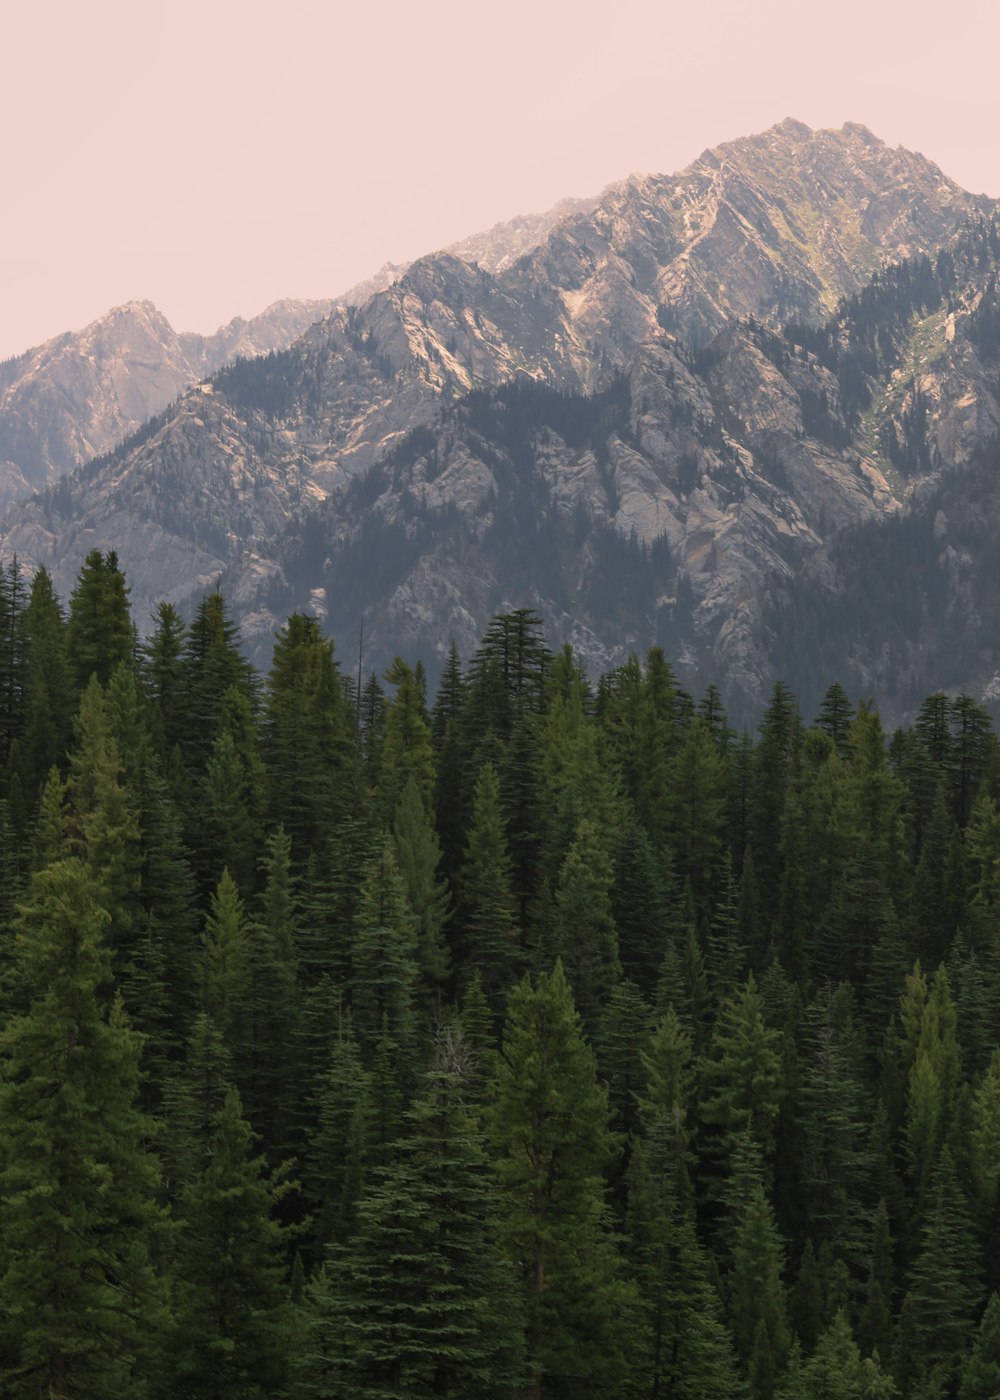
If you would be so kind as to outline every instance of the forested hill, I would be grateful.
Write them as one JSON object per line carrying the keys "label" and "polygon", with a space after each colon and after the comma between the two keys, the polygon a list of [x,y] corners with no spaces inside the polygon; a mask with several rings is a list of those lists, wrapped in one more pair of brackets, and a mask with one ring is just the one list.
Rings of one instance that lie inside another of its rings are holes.
{"label": "forested hill", "polygon": [[532,612],[498,614],[465,669],[453,652],[436,695],[403,659],[357,687],[310,616],[294,614],[278,634],[266,676],[248,666],[219,592],[204,599],[189,630],[166,603],[140,647],[116,556],[88,555],[65,616],[43,571],[27,593],[15,567],[0,579],[0,1005],[0,1393],[12,1400],[86,1396],[98,1400],[385,1400],[389,1397],[735,1400],[990,1400],[1000,1392],[1000,751],[987,714],[967,697],[928,696],[912,728],[887,735],[875,710],[831,683],[814,717],[778,682],[756,735],[732,731],[718,691],[687,695],[657,648],[587,684],[571,648],[551,650]]}

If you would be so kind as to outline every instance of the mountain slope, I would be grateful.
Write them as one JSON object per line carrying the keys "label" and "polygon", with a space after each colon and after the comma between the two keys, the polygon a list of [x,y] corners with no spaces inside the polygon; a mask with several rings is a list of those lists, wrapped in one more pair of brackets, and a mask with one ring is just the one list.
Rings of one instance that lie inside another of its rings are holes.
{"label": "mountain slope", "polygon": [[[905,409],[894,379],[919,352],[910,321],[931,310],[914,302],[892,341],[893,355],[844,360],[869,397],[857,403],[836,359],[836,330],[784,342],[774,329],[789,316],[814,326],[839,293],[865,291],[872,267],[903,252],[935,253],[985,203],[965,194],[922,157],[889,149],[860,127],[820,133],[790,122],[707,153],[679,176],[633,177],[608,190],[596,205],[555,219],[535,248],[494,272],[447,252],[421,259],[359,307],[339,307],[287,349],[222,369],[133,440],[10,513],[2,532],[5,551],[50,567],[64,596],[87,547],[114,545],[129,574],[140,620],[160,595],[182,602],[222,572],[247,629],[263,644],[287,607],[318,603],[338,632],[356,622],[344,597],[377,599],[365,629],[384,650],[474,638],[495,604],[534,600],[577,636],[586,658],[605,665],[630,643],[669,634],[688,662],[728,676],[753,702],[759,688],[768,598],[839,528],[895,510],[909,486],[896,468],[880,423]],[[488,431],[474,428],[479,404],[505,404],[503,385],[523,381],[546,386],[528,439],[504,448],[500,407]],[[631,575],[632,606],[602,604],[602,589],[617,590],[613,558]],[[620,416],[583,439],[571,418],[586,424],[608,394]],[[921,458],[914,482],[938,470]],[[888,305],[877,276],[870,294]],[[559,559],[561,574],[542,576]]]}

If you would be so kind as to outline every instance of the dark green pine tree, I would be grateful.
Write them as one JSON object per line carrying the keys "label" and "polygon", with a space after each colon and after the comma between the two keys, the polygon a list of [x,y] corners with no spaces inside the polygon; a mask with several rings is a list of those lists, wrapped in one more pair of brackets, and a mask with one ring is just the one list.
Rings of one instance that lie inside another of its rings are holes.
{"label": "dark green pine tree", "polygon": [[760,726],[760,739],[753,752],[750,793],[751,799],[748,834],[760,896],[761,912],[768,930],[777,917],[783,865],[782,852],[775,833],[780,832],[786,793],[792,778],[795,755],[800,733],[800,722],[794,697],[785,684],[777,682]]}
{"label": "dark green pine tree", "polygon": [[23,719],[10,758],[9,788],[16,778],[21,810],[12,812],[13,819],[22,826],[35,811],[45,782],[53,766],[63,763],[70,740],[72,720],[77,701],[66,649],[66,624],[48,572],[42,568],[34,576],[27,605],[22,618],[24,642],[24,674]]}
{"label": "dark green pine tree", "polygon": [[783,1277],[784,1251],[772,1209],[765,1193],[758,1146],[747,1133],[743,1140],[729,1194],[732,1216],[731,1235],[732,1265],[727,1281],[730,1320],[739,1356],[745,1367],[752,1400],[769,1400],[787,1361],[791,1342]]}
{"label": "dark green pine tree", "polygon": [[100,902],[111,918],[105,935],[111,947],[116,977],[122,981],[127,1002],[131,1004],[127,973],[135,956],[137,934],[141,924],[141,902],[142,850],[138,808],[135,796],[125,779],[121,752],[112,732],[108,705],[96,677],[92,677],[84,692],[74,724],[75,744],[70,759],[63,814],[63,852],[84,858],[100,889]]}
{"label": "dark green pine tree", "polygon": [[669,921],[668,889],[673,884],[673,869],[668,857],[658,861],[649,837],[630,809],[625,813],[621,840],[615,856],[615,881],[612,891],[612,911],[619,935],[619,953],[624,975],[634,981],[646,996],[653,997],[666,949]]}
{"label": "dark green pine tree", "polygon": [[470,1113],[461,1074],[439,1065],[424,1076],[423,1088],[407,1118],[407,1133],[394,1146],[392,1164],[374,1173],[360,1205],[357,1235],[348,1247],[330,1251],[324,1275],[312,1294],[312,1318],[297,1395],[301,1400],[336,1395],[383,1400],[388,1395],[455,1395],[497,1400],[523,1395],[523,1319],[514,1271],[497,1246],[496,1194],[476,1117]]}
{"label": "dark green pine tree", "polygon": [[187,633],[184,622],[172,604],[162,601],[155,610],[156,626],[141,649],[141,670],[144,687],[152,709],[151,727],[159,753],[165,759],[181,741],[181,728],[184,716],[182,700],[183,690],[183,658]]}
{"label": "dark green pine tree", "polygon": [[378,787],[387,707],[385,691],[373,672],[362,688],[360,704],[356,713],[363,774],[367,787],[374,792]]}
{"label": "dark green pine tree", "polygon": [[603,846],[595,823],[585,820],[580,822],[561,868],[555,896],[555,906],[550,944],[553,956],[561,959],[583,1026],[592,1040],[596,1032],[601,1014],[621,973],[617,933],[611,906],[611,892],[614,875],[612,864]]}
{"label": "dark green pine tree", "polygon": [[952,944],[957,929],[951,921],[952,909],[948,884],[952,828],[954,824],[944,780],[938,786],[924,834],[922,847],[914,878],[912,907],[919,938],[917,952],[924,966],[934,967],[944,959]]}
{"label": "dark green pine tree", "polygon": [[626,1380],[631,1352],[636,1296],[621,1275],[617,1253],[605,1216],[603,1173],[616,1147],[608,1128],[607,1094],[597,1083],[594,1057],[585,1042],[562,967],[558,963],[553,973],[525,979],[513,989],[492,1094],[490,1133],[495,1148],[502,1218],[501,1236],[520,1275],[527,1313],[528,1363],[532,1396],[600,1396],[616,1393]]}
{"label": "dark green pine tree", "polygon": [[876,1354],[888,1364],[893,1354],[894,1346],[894,1311],[895,1273],[892,1237],[888,1210],[884,1199],[880,1199],[875,1213],[864,1303],[859,1322],[859,1339],[867,1356]]}
{"label": "dark green pine tree", "polygon": [[182,839],[180,818],[169,793],[149,723],[149,713],[140,696],[132,668],[119,666],[108,685],[106,708],[110,736],[117,744],[138,820],[140,865],[135,937],[120,974],[131,1019],[145,1040],[144,1066],[149,1097],[159,1093],[172,1066],[179,1061],[196,1007],[197,918],[194,904],[195,886]]}
{"label": "dark green pine tree", "polygon": [[398,1057],[397,1069],[409,1066],[416,1039],[415,991],[417,983],[416,933],[413,915],[407,902],[391,843],[387,838],[378,852],[361,871],[361,895],[356,919],[351,959],[351,1001],[355,1030],[369,1064],[380,1040],[388,1036]]}
{"label": "dark green pine tree", "polygon": [[237,626],[233,622],[222,594],[217,589],[205,597],[199,605],[185,643],[182,665],[181,735],[185,764],[193,774],[203,775],[219,730],[224,699],[233,687],[248,701],[252,710],[256,707],[257,678],[252,667],[239,650]]}
{"label": "dark green pine tree", "polygon": [[251,999],[251,952],[246,909],[229,871],[224,870],[216,890],[212,896],[203,934],[199,966],[199,979],[201,990],[201,1007],[218,1031],[232,1064],[235,1084],[246,1083],[253,1054]]}
{"label": "dark green pine tree", "polygon": [[335,822],[353,808],[353,715],[348,714],[345,695],[333,654],[333,642],[322,637],[317,620],[301,613],[290,617],[276,639],[272,665],[266,681],[265,711],[262,729],[264,759],[267,770],[268,807],[271,823],[283,825],[298,861],[304,861],[309,852],[320,848]]}
{"label": "dark green pine tree", "polygon": [[643,1062],[643,1054],[650,1037],[654,1019],[652,1010],[632,981],[621,981],[614,986],[603,1010],[595,1040],[598,1067],[603,1081],[608,1085],[609,1102],[616,1131],[624,1130],[627,1140],[638,1135],[639,1127],[637,1100],[646,1083],[647,1072]]}
{"label": "dark green pine tree", "polygon": [[439,1013],[450,972],[450,954],[443,932],[449,906],[449,890],[440,875],[441,847],[415,777],[411,775],[403,789],[393,823],[394,849],[404,891],[416,924],[416,958],[419,976],[417,992],[427,1020],[432,1023]]}
{"label": "dark green pine tree", "polygon": [[732,1338],[723,1321],[719,1297],[711,1281],[709,1260],[696,1235],[693,1193],[688,1171],[690,1153],[688,1117],[693,1090],[691,1044],[672,1009],[660,1022],[642,1059],[647,1078],[638,1102],[644,1133],[636,1144],[631,1162],[628,1213],[629,1256],[640,1299],[641,1327],[636,1355],[630,1368],[636,1394],[708,1400],[712,1397],[743,1397],[746,1391],[738,1372]]}
{"label": "dark green pine tree", "polygon": [[232,1062],[217,1028],[204,1011],[197,1013],[192,1027],[183,1074],[175,1075],[166,1086],[161,1113],[163,1126],[159,1144],[165,1194],[173,1205],[181,1191],[192,1183],[208,1163],[218,1117],[232,1084]]}
{"label": "dark green pine tree", "polygon": [[850,1324],[843,1311],[839,1311],[820,1339],[813,1356],[802,1366],[798,1376],[782,1390],[782,1400],[843,1400],[891,1400],[898,1394],[892,1380],[874,1358],[863,1358],[851,1330]]}
{"label": "dark green pine tree", "polygon": [[135,665],[137,639],[129,608],[129,591],[114,550],[104,554],[95,549],[88,554],[81,569],[76,586],[71,596],[67,634],[67,651],[70,668],[78,691],[83,691],[93,675],[105,687],[116,667],[122,663]]}
{"label": "dark green pine tree", "polygon": [[[979,1223],[988,1235],[994,1235],[1000,1220],[1000,1048],[994,1053],[972,1099],[970,1142],[970,1162],[975,1206]],[[997,1268],[994,1263],[993,1279]]]}
{"label": "dark green pine tree", "polygon": [[315,1128],[315,1107],[311,1091],[327,1067],[330,1048],[348,1001],[352,976],[351,959],[362,892],[359,876],[382,843],[376,843],[366,822],[356,818],[341,823],[321,855],[310,859],[301,883],[301,904],[295,939],[300,996],[294,1042],[290,1057],[295,1063],[298,1082],[290,1115],[301,1143]]}
{"label": "dark green pine tree", "polygon": [[599,694],[598,717],[610,756],[621,774],[624,790],[631,803],[637,825],[651,845],[657,859],[662,857],[667,845],[670,764],[676,743],[675,684],[665,661],[658,653],[667,674],[660,676],[655,699],[637,656],[633,656],[609,676],[603,678]]}
{"label": "dark green pine tree", "polygon": [[766,1024],[756,981],[751,973],[744,989],[723,1003],[714,1031],[710,1054],[703,1068],[704,1082],[700,1105],[701,1118],[711,1131],[710,1150],[724,1174],[738,1158],[738,1147],[745,1134],[749,1134],[765,1161],[773,1150],[782,1091],[781,1034]]}
{"label": "dark green pine tree", "polygon": [[677,878],[690,883],[699,929],[708,926],[721,871],[726,811],[726,766],[707,725],[701,720],[694,720],[687,728],[670,768],[668,825],[670,846]]}
{"label": "dark green pine tree", "polygon": [[346,1244],[355,1232],[366,1167],[373,1110],[372,1095],[372,1076],[364,1067],[349,1012],[342,1013],[331,1047],[328,1065],[314,1088],[317,1127],[306,1144],[304,1186],[312,1214],[312,1255],[319,1260],[327,1243]]}
{"label": "dark green pine tree", "polygon": [[461,948],[466,977],[479,976],[483,994],[495,1013],[499,1012],[508,989],[515,980],[520,958],[518,931],[515,923],[511,865],[500,806],[499,784],[492,764],[485,763],[476,782],[472,817],[465,854],[459,877]]}
{"label": "dark green pine tree", "polygon": [[455,887],[467,836],[468,798],[465,782],[465,747],[463,741],[463,714],[467,687],[462,674],[457,648],[452,641],[431,716],[431,726],[436,760],[435,817],[442,849],[442,872],[451,887]]}
{"label": "dark green pine tree", "polygon": [[615,850],[623,812],[615,773],[603,761],[600,732],[588,717],[589,698],[586,682],[568,646],[553,662],[548,674],[549,707],[538,724],[539,742],[537,788],[541,867],[541,877],[555,890],[567,852],[577,836],[581,822],[589,822],[599,833],[604,851]]}
{"label": "dark green pine tree", "polygon": [[118,1004],[111,1004],[111,960],[104,936],[109,917],[100,904],[101,888],[82,861],[70,857],[36,873],[20,920],[17,975],[24,1012],[9,1019],[0,1039],[4,1076],[0,1090],[0,1324],[4,1341],[4,1394],[12,1400],[63,1399],[84,1395],[100,1400],[154,1393],[165,1318],[164,1300],[150,1263],[162,1221],[155,1199],[159,1182],[155,1160],[147,1146],[149,1127],[137,1109],[139,1045]]}
{"label": "dark green pine tree", "polygon": [[973,1348],[962,1366],[958,1400],[994,1400],[1000,1393],[1000,1295],[994,1292],[981,1319]]}
{"label": "dark green pine tree", "polygon": [[26,678],[26,644],[25,629],[26,589],[16,555],[7,566],[0,564],[0,771],[9,763],[11,748],[24,726],[24,694]]}
{"label": "dark green pine tree", "polygon": [[833,991],[827,984],[807,1013],[803,1030],[804,1049],[798,1110],[803,1146],[801,1177],[811,1238],[816,1245],[824,1244],[850,1268],[856,1280],[861,1281],[871,1227],[866,1202],[871,1198],[871,1166],[868,1136],[870,1110],[863,1082],[864,1045],[855,1027],[852,990],[843,984]]}
{"label": "dark green pine tree", "polygon": [[944,1148],[933,1174],[921,1235],[920,1249],[911,1270],[909,1295],[918,1356],[926,1372],[950,1381],[961,1358],[968,1354],[983,1296],[982,1263],[967,1201],[957,1177],[949,1148]]}
{"label": "dark green pine tree", "polygon": [[839,683],[833,683],[825,692],[816,722],[816,726],[828,734],[841,758],[846,760],[848,749],[848,737],[854,717],[854,711],[847,693]]}
{"label": "dark green pine tree", "polygon": [[192,840],[199,854],[199,875],[203,888],[211,888],[226,867],[246,898],[253,894],[265,815],[265,779],[257,741],[256,727],[249,701],[235,686],[223,697],[216,736],[201,785],[201,799],[192,817]]}
{"label": "dark green pine tree", "polygon": [[959,827],[964,830],[970,818],[973,803],[992,762],[995,758],[997,742],[987,710],[967,695],[963,694],[951,702],[951,716],[953,736],[952,761],[954,816]]}
{"label": "dark green pine tree", "polygon": [[297,1060],[298,993],[295,942],[297,923],[297,898],[291,867],[291,844],[282,827],[269,836],[261,866],[265,882],[257,916],[247,921],[248,999],[248,1044],[243,1065],[237,1062],[245,1113],[262,1143],[265,1156],[275,1166],[289,1156],[294,1129],[294,1100],[300,1069]]}
{"label": "dark green pine tree", "polygon": [[723,855],[707,939],[706,969],[716,999],[720,1001],[733,993],[744,980],[746,973],[746,956],[740,940],[739,894],[730,853],[727,849]]}
{"label": "dark green pine tree", "polygon": [[396,687],[396,693],[386,710],[380,761],[379,792],[385,824],[391,827],[398,803],[409,779],[414,778],[428,814],[433,812],[436,774],[432,736],[422,694],[415,671],[397,657],[385,676],[386,680]]}
{"label": "dark green pine tree", "polygon": [[201,1171],[183,1188],[177,1203],[177,1234],[174,1252],[174,1294],[175,1330],[169,1350],[171,1381],[167,1394],[182,1400],[266,1400],[282,1391],[287,1380],[294,1332],[286,1266],[287,1239],[276,1213],[290,1185],[281,1178],[269,1176],[263,1158],[254,1154],[252,1130],[243,1116],[238,1092],[230,1089],[216,1117],[208,1156]]}

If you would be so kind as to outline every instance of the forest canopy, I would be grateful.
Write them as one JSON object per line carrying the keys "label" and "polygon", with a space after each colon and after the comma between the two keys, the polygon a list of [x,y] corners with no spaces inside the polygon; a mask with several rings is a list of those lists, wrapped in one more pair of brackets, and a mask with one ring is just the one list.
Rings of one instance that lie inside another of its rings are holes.
{"label": "forest canopy", "polygon": [[65,610],[43,569],[27,585],[14,562],[0,572],[0,1373],[4,1395],[182,1400],[347,1397],[565,1397],[988,1400],[1000,1393],[1000,754],[988,715],[970,696],[929,695],[910,727],[886,734],[875,709],[832,683],[811,720],[779,681],[755,734],[731,729],[720,693],[686,694],[658,648],[592,681],[526,608],[497,616],[466,665],[453,648],[433,698],[420,663],[398,658],[382,677],[344,675],[316,618],[290,616],[263,677],[246,662],[221,593],[207,595],[189,626],[167,602],[140,643],[116,555],[91,552]]}

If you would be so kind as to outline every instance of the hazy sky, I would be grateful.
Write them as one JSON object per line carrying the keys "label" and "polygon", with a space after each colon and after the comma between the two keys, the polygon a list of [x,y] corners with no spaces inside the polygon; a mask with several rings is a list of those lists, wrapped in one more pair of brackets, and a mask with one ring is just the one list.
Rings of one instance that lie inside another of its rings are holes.
{"label": "hazy sky", "polygon": [[0,217],[0,358],[87,321],[130,297],[154,300],[178,329],[209,330],[236,314],[252,315],[280,296],[323,297],[341,291],[388,260],[400,262],[520,212],[546,208],[564,195],[587,195],[634,170],[675,170],[709,146],[795,116],[816,127],[860,120],[885,140],[920,150],[970,189],[1000,196],[996,55],[1000,26],[995,0],[944,6],[879,0],[747,0],[617,0],[597,6],[585,0],[355,2],[351,0],[176,0],[155,7],[140,0],[36,0],[6,8],[0,62],[4,203]]}

